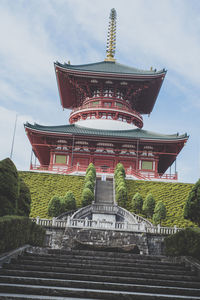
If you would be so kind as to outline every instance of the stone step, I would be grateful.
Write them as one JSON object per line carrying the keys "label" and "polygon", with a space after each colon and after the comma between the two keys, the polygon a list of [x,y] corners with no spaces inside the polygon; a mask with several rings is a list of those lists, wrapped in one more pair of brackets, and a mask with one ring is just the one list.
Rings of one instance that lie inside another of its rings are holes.
{"label": "stone step", "polygon": [[[16,294],[4,293],[0,293],[0,299],[11,300],[19,299],[22,300],[27,299],[32,300],[39,299],[48,300],[52,300],[52,298],[51,296],[33,295]],[[54,295],[53,300],[72,300],[72,298],[70,297],[59,297],[55,296]],[[74,298],[73,296],[73,300],[91,300],[91,298]]]}
{"label": "stone step", "polygon": [[[42,265],[35,265],[15,264],[11,263],[13,264],[5,264],[3,265],[4,269],[17,270],[24,270],[41,271],[52,272],[66,273],[75,274],[89,274],[98,275],[117,276],[119,275],[119,271],[116,266],[115,270],[111,270],[110,266],[108,269],[103,266],[96,268],[92,269],[90,265],[89,267],[86,266],[78,268],[79,267],[64,267],[62,266],[58,267],[50,265],[51,266],[47,266],[43,264]],[[191,281],[196,280],[196,277],[194,273],[190,272],[189,273],[183,272],[181,273],[177,271],[172,274],[169,271],[169,274],[166,274],[166,272],[160,272],[159,274],[158,270],[150,270],[136,269],[131,272],[129,271],[120,271],[120,276],[123,277],[128,277],[135,276],[139,277],[148,278],[150,276],[154,278],[165,279]]]}
{"label": "stone step", "polygon": [[151,285],[145,284],[147,285],[130,284],[114,283],[106,282],[102,283],[93,281],[73,280],[63,280],[44,278],[23,277],[9,276],[0,276],[0,283],[11,284],[16,284],[42,286],[51,286],[55,287],[75,288],[84,289],[103,290],[113,291],[130,292],[141,292],[145,293],[166,294],[180,295],[185,296],[185,295],[192,296],[200,296],[200,286],[199,289],[178,287],[170,287],[155,285]]}
{"label": "stone step", "polygon": [[109,204],[113,203],[113,182],[97,180],[96,183],[96,194],[95,201],[96,203]]}
{"label": "stone step", "polygon": [[36,266],[40,265],[45,266],[65,268],[79,268],[88,270],[94,270],[99,269],[97,270],[113,271],[126,272],[155,273],[160,274],[181,275],[185,275],[192,276],[196,274],[194,271],[184,270],[186,269],[179,270],[170,268],[170,267],[163,269],[164,268],[159,268],[159,266],[151,266],[151,269],[149,266],[145,267],[139,265],[139,267],[135,266],[121,266],[113,264],[114,265],[107,265],[100,263],[98,264],[95,259],[93,262],[91,260],[90,263],[70,262],[72,261],[68,262],[46,261],[42,260],[38,257],[37,261],[32,261],[21,258],[20,260],[16,259],[12,259],[12,265],[27,265]]}
{"label": "stone step", "polygon": [[[114,252],[111,252],[114,255],[110,255],[110,252],[105,252],[101,251],[96,251],[96,255],[91,255],[83,253],[74,253],[74,251],[70,252],[70,251],[65,252],[67,253],[53,254],[55,253],[41,254],[39,255],[40,257],[56,259],[72,259],[72,258],[81,260],[82,259],[93,260],[95,259],[103,261],[122,262],[126,263],[130,262],[143,262],[149,264],[155,264],[172,265],[177,266],[181,265],[178,263],[174,263],[168,259],[159,256],[154,259],[150,256],[144,255],[135,254],[131,254],[131,256],[128,256],[128,253],[117,253],[119,254],[124,254],[126,255],[122,257],[121,256],[119,257],[114,254],[118,254]],[[30,253],[25,253],[24,257],[32,257],[34,258],[38,256],[38,254]],[[103,255],[102,256],[102,252],[105,254]],[[128,257],[126,257],[127,254]]]}
{"label": "stone step", "polygon": [[48,253],[51,254],[55,254],[56,256],[63,255],[76,255],[94,257],[98,256],[99,257],[105,257],[110,258],[108,257],[115,258],[122,258],[131,259],[135,258],[143,260],[143,259],[148,260],[154,261],[155,263],[158,261],[170,261],[169,259],[164,256],[160,256],[144,255],[128,253],[120,252],[103,251],[87,250],[72,250],[72,251],[64,249],[48,249]]}
{"label": "stone step", "polygon": [[154,278],[150,277],[151,278],[138,277],[138,274],[135,274],[135,276],[128,277],[114,276],[99,275],[83,274],[75,273],[77,274],[68,273],[50,272],[40,271],[22,270],[18,270],[0,269],[0,275],[4,277],[8,276],[29,277],[57,279],[72,280],[82,280],[86,281],[105,282],[125,284],[136,284],[147,285],[145,284],[154,285],[162,285],[174,287],[198,288],[199,288],[200,284],[197,277],[192,279],[191,281],[187,280],[187,281],[181,280],[176,280],[176,276],[173,280],[167,279]]}
{"label": "stone step", "polygon": [[29,255],[31,256],[23,256],[23,258],[19,257],[18,259],[20,263],[23,261],[31,261],[29,262],[36,260],[36,259],[42,262],[44,261],[47,262],[56,262],[65,263],[69,260],[72,263],[81,262],[79,263],[86,264],[95,264],[93,263],[100,264],[104,264],[112,266],[112,265],[117,263],[118,266],[137,267],[141,266],[142,267],[149,268],[154,267],[161,269],[167,269],[167,268],[179,270],[191,270],[188,266],[187,268],[183,265],[170,263],[158,262],[155,267],[155,264],[153,262],[149,261],[133,260],[129,260],[132,262],[126,261],[118,261],[114,259],[112,260],[108,259],[96,258],[89,259],[87,256],[86,258],[80,257],[66,257],[66,258],[46,256],[33,256]]}
{"label": "stone step", "polygon": [[33,285],[13,284],[0,283],[0,293],[14,293],[43,295],[52,297],[56,296],[69,297],[69,296],[74,297],[84,297],[94,299],[117,299],[115,300],[122,299],[127,299],[125,300],[132,299],[136,300],[139,299],[161,299],[165,300],[174,299],[174,300],[183,299],[200,300],[200,296],[189,296],[179,295],[169,294],[171,295],[140,292],[132,292],[108,290],[80,289],[82,288],[67,288],[51,286],[37,286]]}

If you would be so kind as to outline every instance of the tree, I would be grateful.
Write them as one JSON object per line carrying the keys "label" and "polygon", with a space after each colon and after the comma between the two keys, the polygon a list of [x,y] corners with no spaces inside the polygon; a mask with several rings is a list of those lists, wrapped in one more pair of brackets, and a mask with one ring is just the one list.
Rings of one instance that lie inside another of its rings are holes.
{"label": "tree", "polygon": [[73,193],[74,192],[68,191],[64,197],[62,198],[61,203],[62,208],[61,209],[62,212],[60,213],[64,213],[66,211],[75,210],[76,208],[76,200]]}
{"label": "tree", "polygon": [[8,158],[5,159],[1,161],[0,162],[0,216],[16,214],[17,212],[17,201],[19,197],[20,184],[17,170],[13,162]]}
{"label": "tree", "polygon": [[89,180],[85,183],[84,187],[87,188],[89,188],[93,193],[94,191],[94,184]]}
{"label": "tree", "polygon": [[151,218],[153,215],[155,207],[155,202],[154,198],[150,192],[146,197],[144,201],[142,209],[146,216]]}
{"label": "tree", "polygon": [[62,213],[62,209],[61,200],[59,196],[53,196],[50,201],[48,205],[48,215],[54,217],[56,217]]}
{"label": "tree", "polygon": [[164,241],[165,245],[165,249],[166,255],[173,256],[191,256],[200,260],[200,228],[196,227],[198,228],[189,228],[183,229],[174,234],[167,237],[166,237]]}
{"label": "tree", "polygon": [[166,218],[166,208],[163,202],[161,201],[160,201],[156,204],[154,213],[153,218],[154,225],[155,224],[161,224],[161,221]]}
{"label": "tree", "polygon": [[20,187],[18,201],[18,210],[17,214],[23,216],[29,216],[30,213],[31,197],[30,191],[28,187],[25,183],[21,177],[20,180]]}
{"label": "tree", "polygon": [[87,175],[89,171],[93,171],[92,172],[95,176],[96,178],[96,171],[95,167],[93,163],[90,163],[88,166],[87,171],[86,169],[86,173]]}
{"label": "tree", "polygon": [[116,199],[117,201],[120,206],[124,207],[126,206],[127,198],[127,190],[125,186],[121,185],[118,189],[116,193]]}
{"label": "tree", "polygon": [[87,181],[91,181],[94,185],[95,182],[95,178],[96,179],[95,175],[91,170],[86,174],[85,179],[85,184]]}
{"label": "tree", "polygon": [[92,202],[93,200],[94,202],[94,193],[88,188],[84,188],[82,194],[81,200],[82,204],[82,206],[86,206],[91,204]]}
{"label": "tree", "polygon": [[122,173],[124,178],[126,177],[126,175],[124,167],[122,163],[118,163],[115,168],[114,176],[117,176],[120,171]]}
{"label": "tree", "polygon": [[193,187],[188,196],[188,198],[185,204],[184,211],[184,218],[191,220],[199,226],[200,226],[200,178]]}
{"label": "tree", "polygon": [[132,201],[132,208],[135,213],[140,213],[142,212],[143,200],[143,199],[140,193],[138,192],[133,196]]}

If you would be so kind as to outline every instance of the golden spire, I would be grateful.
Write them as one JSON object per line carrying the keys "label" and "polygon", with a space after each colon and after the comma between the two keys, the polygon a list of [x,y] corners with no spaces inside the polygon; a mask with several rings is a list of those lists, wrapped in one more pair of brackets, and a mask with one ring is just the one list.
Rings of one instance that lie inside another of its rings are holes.
{"label": "golden spire", "polygon": [[105,61],[113,61],[114,63],[115,59],[114,57],[116,45],[116,11],[113,7],[113,9],[111,9],[110,16],[109,26],[108,28],[107,43],[106,56]]}

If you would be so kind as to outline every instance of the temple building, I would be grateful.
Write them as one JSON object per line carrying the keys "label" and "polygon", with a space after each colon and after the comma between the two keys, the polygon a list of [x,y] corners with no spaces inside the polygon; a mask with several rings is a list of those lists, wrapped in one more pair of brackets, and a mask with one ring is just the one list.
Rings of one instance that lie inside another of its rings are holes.
{"label": "temple building", "polygon": [[112,175],[116,164],[120,162],[124,165],[128,176],[139,179],[166,179],[177,180],[177,172],[167,174],[166,172],[173,164],[188,138],[187,134],[161,134],[143,130],[143,115],[151,113],[153,109],[166,74],[166,70],[141,70],[118,63],[115,59],[116,21],[116,12],[112,8],[110,16],[107,47],[107,55],[105,61],[81,65],[62,64],[58,62],[54,64],[60,98],[63,109],[70,109],[69,125],[53,126],[47,126],[25,123],[25,129],[34,153],[41,165],[37,166],[31,162],[31,170],[54,172],[68,174],[76,172],[84,172],[90,162],[94,163],[98,174],[105,173]]}

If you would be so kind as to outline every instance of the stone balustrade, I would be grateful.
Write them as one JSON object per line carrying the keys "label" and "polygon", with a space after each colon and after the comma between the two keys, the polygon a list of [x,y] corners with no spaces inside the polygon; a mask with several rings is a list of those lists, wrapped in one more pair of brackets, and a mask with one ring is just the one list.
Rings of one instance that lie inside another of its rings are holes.
{"label": "stone balustrade", "polygon": [[65,228],[87,228],[113,230],[123,231],[136,232],[144,232],[154,234],[168,235],[173,234],[181,230],[181,228],[177,228],[176,226],[172,227],[161,227],[160,225],[156,226],[148,226],[144,223],[141,223],[143,222],[133,224],[126,222],[115,222],[90,220],[86,218],[87,219],[74,219],[70,217],[69,216],[67,220],[59,220],[55,218],[51,219],[41,219],[39,217],[35,218],[32,218],[32,222],[33,221],[40,225],[44,227]]}

